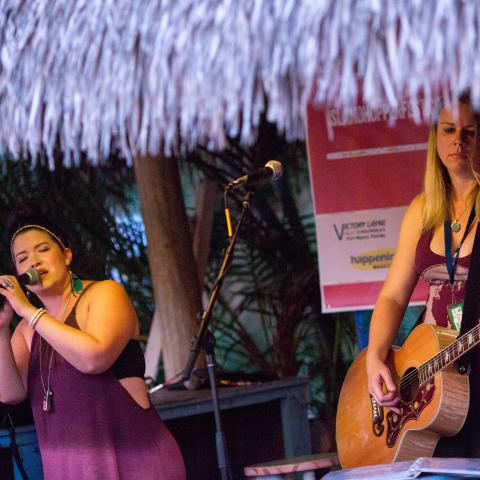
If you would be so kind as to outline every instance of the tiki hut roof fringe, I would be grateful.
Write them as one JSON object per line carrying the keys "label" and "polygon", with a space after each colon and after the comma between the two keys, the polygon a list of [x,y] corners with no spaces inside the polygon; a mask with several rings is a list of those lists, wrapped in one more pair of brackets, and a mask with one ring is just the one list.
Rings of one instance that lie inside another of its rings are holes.
{"label": "tiki hut roof fringe", "polygon": [[184,152],[200,144],[212,149],[223,149],[227,136],[239,136],[244,143],[253,142],[262,112],[291,140],[303,138],[307,102],[314,91],[314,100],[318,105],[352,106],[360,93],[367,105],[395,109],[405,97],[416,100],[422,94],[427,101],[438,92],[452,96],[470,87],[474,105],[480,108],[480,6],[476,0],[444,0],[432,2],[417,0],[114,0],[0,0],[0,152],[35,156],[44,151],[52,162],[57,141],[65,153],[65,165],[78,161],[82,151],[94,165],[104,160],[115,150],[130,161],[133,155]]}

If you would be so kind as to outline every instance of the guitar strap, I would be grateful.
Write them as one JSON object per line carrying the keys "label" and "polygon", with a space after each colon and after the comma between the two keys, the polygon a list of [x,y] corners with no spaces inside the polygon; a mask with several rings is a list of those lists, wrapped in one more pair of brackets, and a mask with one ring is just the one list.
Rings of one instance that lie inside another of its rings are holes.
{"label": "guitar strap", "polygon": [[[471,257],[469,272],[466,284],[465,291],[464,305],[461,326],[459,335],[461,336],[474,327],[479,318],[480,302],[479,290],[480,282],[480,228],[477,224],[477,228],[474,240]],[[458,360],[458,365],[460,372],[465,373],[468,367],[470,362],[471,352],[468,352]]]}

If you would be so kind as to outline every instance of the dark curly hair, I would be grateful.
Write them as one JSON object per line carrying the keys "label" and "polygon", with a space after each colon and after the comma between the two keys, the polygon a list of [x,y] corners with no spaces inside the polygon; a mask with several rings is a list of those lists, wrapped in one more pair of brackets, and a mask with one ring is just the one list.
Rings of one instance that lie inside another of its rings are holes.
{"label": "dark curly hair", "polygon": [[70,241],[64,229],[53,220],[47,216],[34,204],[30,202],[23,202],[16,205],[9,214],[6,221],[4,244],[6,252],[13,262],[11,247],[13,240],[19,230],[26,231],[30,229],[29,227],[23,230],[22,227],[31,226],[32,230],[37,226],[47,232],[50,236],[59,246],[62,250],[70,245]]}

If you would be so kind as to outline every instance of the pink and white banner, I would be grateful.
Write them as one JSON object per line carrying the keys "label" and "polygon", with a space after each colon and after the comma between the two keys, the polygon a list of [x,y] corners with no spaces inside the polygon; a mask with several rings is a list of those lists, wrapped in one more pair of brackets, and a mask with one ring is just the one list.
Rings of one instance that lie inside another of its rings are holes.
{"label": "pink and white banner", "polygon": [[[309,106],[307,127],[310,174],[314,203],[322,300],[322,311],[327,312],[372,309],[379,293],[395,250],[401,220],[406,207],[422,187],[428,127],[415,124],[409,105],[406,101],[394,111],[387,106],[373,109],[361,105],[342,111],[333,108],[323,112]],[[412,297],[412,304],[421,303],[426,297],[426,286],[420,281]]]}

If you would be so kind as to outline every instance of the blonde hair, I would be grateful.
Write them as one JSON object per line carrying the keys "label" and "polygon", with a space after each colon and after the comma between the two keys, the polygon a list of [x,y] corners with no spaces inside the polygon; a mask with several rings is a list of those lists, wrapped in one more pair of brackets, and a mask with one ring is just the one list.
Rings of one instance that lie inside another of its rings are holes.
{"label": "blonde hair", "polygon": [[[438,124],[436,120],[431,126],[428,139],[426,167],[424,179],[424,186],[422,196],[424,207],[424,215],[422,228],[423,232],[431,231],[448,218],[453,219],[454,214],[453,207],[453,194],[451,181],[447,170],[438,155],[437,148],[437,128]],[[471,168],[478,183],[469,194],[467,201],[473,206],[474,203],[477,219],[480,219],[480,190],[478,173]],[[474,156],[476,155],[477,147],[477,128],[475,130],[475,139]],[[478,127],[478,119],[475,115],[476,125]]]}

